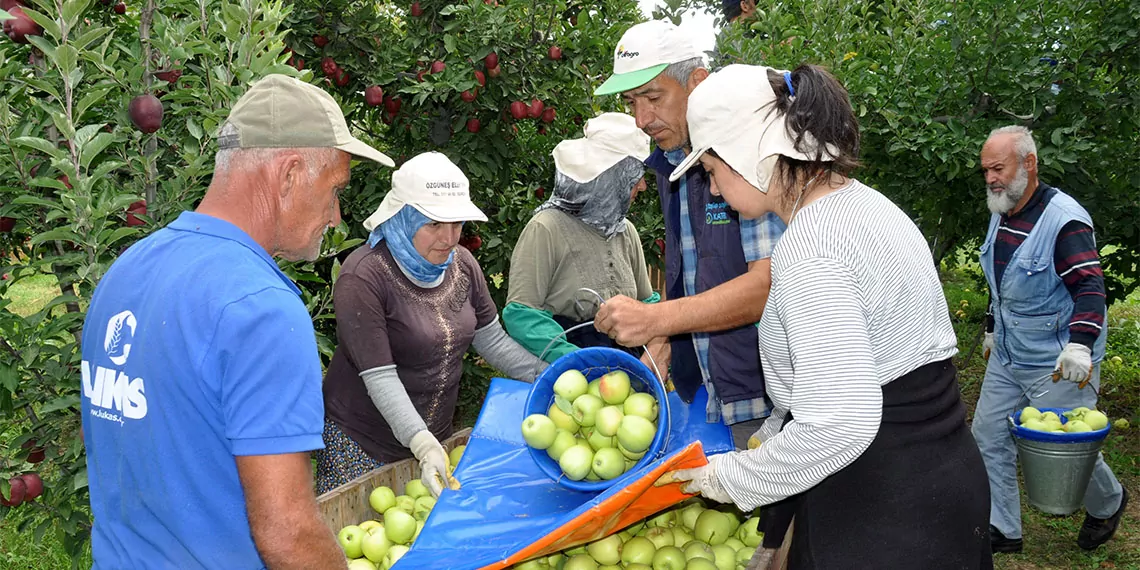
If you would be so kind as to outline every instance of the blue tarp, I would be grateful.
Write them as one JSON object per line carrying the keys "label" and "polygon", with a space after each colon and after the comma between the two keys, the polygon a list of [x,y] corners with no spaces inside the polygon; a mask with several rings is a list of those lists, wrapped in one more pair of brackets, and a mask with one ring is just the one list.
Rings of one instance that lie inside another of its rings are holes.
{"label": "blue tarp", "polygon": [[[397,570],[424,569],[475,569],[503,561],[622,490],[622,482],[602,492],[580,492],[567,489],[545,475],[533,460],[522,439],[520,427],[525,415],[525,404],[531,385],[518,381],[494,378],[480,414],[455,475],[463,483],[460,491],[444,490],[413,548],[393,567]],[[669,444],[664,458],[623,476],[623,482],[636,480],[693,442],[700,441],[707,455],[733,450],[731,432],[726,425],[705,423],[707,394],[702,388],[692,404],[686,404],[674,393],[670,393],[671,422]]]}

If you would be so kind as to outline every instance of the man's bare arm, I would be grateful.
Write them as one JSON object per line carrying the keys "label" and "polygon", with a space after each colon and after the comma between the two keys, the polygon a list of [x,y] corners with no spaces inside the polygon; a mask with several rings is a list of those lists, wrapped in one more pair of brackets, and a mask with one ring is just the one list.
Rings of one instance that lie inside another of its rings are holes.
{"label": "man's bare arm", "polygon": [[235,457],[244,492],[248,516],[255,544],[264,562],[270,570],[315,569],[346,570],[345,555],[336,542],[332,533],[320,517],[313,490],[312,467],[308,453]]}

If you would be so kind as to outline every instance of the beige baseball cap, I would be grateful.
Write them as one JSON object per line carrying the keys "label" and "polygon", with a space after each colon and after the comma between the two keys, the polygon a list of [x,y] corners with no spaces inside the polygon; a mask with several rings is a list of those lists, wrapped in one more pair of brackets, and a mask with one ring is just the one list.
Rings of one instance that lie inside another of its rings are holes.
{"label": "beige baseball cap", "polygon": [[651,20],[631,27],[623,35],[614,51],[613,75],[594,91],[596,96],[620,93],[640,87],[653,80],[670,64],[705,56],[702,52],[696,48],[689,33],[667,21],[661,20]]}
{"label": "beige baseball cap", "polygon": [[226,122],[237,131],[218,136],[219,149],[240,148],[333,148],[391,167],[396,166],[391,158],[352,136],[339,105],[328,93],[318,87],[285,75],[273,74],[256,81],[233,107]]}
{"label": "beige baseball cap", "polygon": [[396,214],[406,205],[410,205],[433,221],[446,223],[474,221],[487,221],[486,215],[471,201],[469,181],[460,168],[450,161],[446,155],[438,152],[426,152],[409,159],[392,175],[392,187],[374,213],[364,221],[363,226],[369,232]]}
{"label": "beige baseball cap", "polygon": [[556,168],[560,172],[581,183],[589,182],[627,157],[632,157],[642,161],[646,160],[650,154],[650,137],[637,127],[635,118],[623,113],[607,112],[587,121],[584,130],[585,138],[565,140],[558,144],[552,152]]}

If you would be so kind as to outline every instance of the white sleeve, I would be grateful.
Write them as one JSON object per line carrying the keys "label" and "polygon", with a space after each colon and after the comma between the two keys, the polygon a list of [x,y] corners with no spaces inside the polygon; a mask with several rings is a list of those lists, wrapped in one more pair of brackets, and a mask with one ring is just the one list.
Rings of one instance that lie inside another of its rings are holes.
{"label": "white sleeve", "polygon": [[782,273],[779,285],[784,291],[774,308],[786,333],[794,371],[790,412],[793,418],[783,429],[757,449],[729,454],[719,462],[717,474],[722,485],[742,509],[747,510],[783,499],[809,489],[852,462],[868,448],[878,432],[882,413],[882,389],[878,382],[864,302],[851,270],[837,261],[817,258],[798,263]]}

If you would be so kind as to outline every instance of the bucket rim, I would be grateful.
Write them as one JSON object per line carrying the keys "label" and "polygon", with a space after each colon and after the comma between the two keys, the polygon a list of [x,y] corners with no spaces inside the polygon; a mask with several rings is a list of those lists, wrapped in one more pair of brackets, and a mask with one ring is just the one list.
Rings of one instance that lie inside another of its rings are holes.
{"label": "bucket rim", "polygon": [[[1022,427],[1020,423],[1021,410],[1017,410],[1009,416],[1011,423],[1010,431],[1014,437],[1031,441],[1051,443],[1085,443],[1096,442],[1104,440],[1112,429],[1111,421],[1105,428],[1088,432],[1059,434],[1034,430]],[[1041,407],[1037,409],[1043,412],[1051,411],[1057,414],[1063,424],[1068,423],[1068,418],[1062,414],[1076,408],[1070,408]]]}

